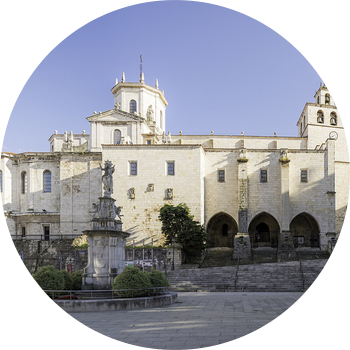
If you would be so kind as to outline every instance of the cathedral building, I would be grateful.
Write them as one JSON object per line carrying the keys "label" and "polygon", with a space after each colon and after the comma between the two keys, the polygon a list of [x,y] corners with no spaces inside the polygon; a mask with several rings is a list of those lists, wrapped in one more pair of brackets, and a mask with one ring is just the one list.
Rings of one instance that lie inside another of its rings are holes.
{"label": "cathedral building", "polygon": [[0,172],[2,202],[11,236],[16,237],[50,240],[59,237],[79,236],[90,227],[92,209],[102,195],[101,168],[107,159],[115,166],[113,197],[121,208],[123,230],[130,233],[129,241],[161,244],[163,240],[158,210],[165,204],[186,203],[197,221],[203,224],[208,234],[208,242],[211,247],[233,247],[236,234],[249,234],[251,246],[276,248],[284,233],[291,234],[295,246],[327,250],[329,242],[337,238],[342,226],[348,201],[349,183],[349,162],[346,138],[338,111],[326,86],[321,85],[315,95],[315,101],[306,103],[297,121],[297,137],[265,136],[225,135],[176,135],[166,132],[166,109],[168,102],[156,81],[154,86],[147,85],[142,74],[138,83],[126,82],[124,72],[122,78],[111,90],[114,100],[114,108],[104,112],[97,112],[86,118],[90,123],[90,134],[54,133],[49,139],[50,152],[2,153]]}

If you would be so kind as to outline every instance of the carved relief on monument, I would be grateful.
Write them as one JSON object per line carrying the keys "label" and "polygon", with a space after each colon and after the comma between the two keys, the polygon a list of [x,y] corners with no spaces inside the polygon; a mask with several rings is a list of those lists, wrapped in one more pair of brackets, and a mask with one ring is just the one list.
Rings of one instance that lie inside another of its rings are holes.
{"label": "carved relief on monument", "polygon": [[246,209],[248,205],[247,200],[247,179],[240,179],[239,182],[239,208],[242,209]]}
{"label": "carved relief on monument", "polygon": [[248,219],[247,217],[248,211],[247,209],[242,209],[244,210],[239,210],[239,232],[243,233],[248,232],[248,223],[247,225]]}

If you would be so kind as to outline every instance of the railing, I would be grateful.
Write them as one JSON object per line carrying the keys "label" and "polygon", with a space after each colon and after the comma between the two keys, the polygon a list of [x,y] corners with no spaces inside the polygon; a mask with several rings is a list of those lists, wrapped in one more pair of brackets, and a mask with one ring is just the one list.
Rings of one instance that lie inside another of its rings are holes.
{"label": "railing", "polygon": [[240,257],[238,257],[237,264],[237,266],[235,276],[234,282],[235,290],[236,292],[238,278],[239,266],[240,261]]}
{"label": "railing", "polygon": [[132,298],[140,296],[146,296],[163,295],[169,291],[169,287],[154,287],[150,288],[128,289],[97,290],[44,290],[52,299],[59,300],[92,300],[111,299]]}
{"label": "railing", "polygon": [[300,266],[300,270],[302,281],[302,289],[304,292],[305,286],[305,281],[303,268],[302,263],[300,252],[298,252],[299,262]]}
{"label": "railing", "polygon": [[71,234],[51,235],[40,234],[38,235],[24,235],[26,236],[18,235],[11,235],[11,238],[14,240],[20,240],[24,241],[27,240],[48,241],[55,240],[74,239],[80,236],[78,235]]}

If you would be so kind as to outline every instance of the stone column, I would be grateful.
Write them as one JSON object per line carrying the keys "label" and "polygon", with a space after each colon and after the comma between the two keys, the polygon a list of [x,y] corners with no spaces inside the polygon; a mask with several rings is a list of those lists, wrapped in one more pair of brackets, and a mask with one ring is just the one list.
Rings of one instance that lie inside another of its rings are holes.
{"label": "stone column", "polygon": [[238,212],[238,232],[234,238],[234,243],[233,258],[239,258],[245,260],[251,260],[252,257],[250,239],[248,231],[248,189],[247,168],[247,164],[248,160],[246,157],[246,151],[243,147],[239,150],[238,165],[238,201],[239,205]]}
{"label": "stone column", "polygon": [[279,160],[281,167],[281,202],[282,210],[281,231],[278,240],[278,253],[277,257],[278,261],[296,260],[296,253],[294,248],[293,239],[290,230],[290,208],[289,185],[289,165],[290,159],[288,158],[287,149],[281,149],[281,155]]}
{"label": "stone column", "polygon": [[335,239],[336,237],[336,216],[335,203],[336,199],[335,184],[335,139],[327,139],[327,151],[325,155],[326,159],[327,173],[327,185],[328,213],[327,218],[328,216],[327,230],[326,235],[320,233],[320,247],[322,251],[327,249],[328,240]]}

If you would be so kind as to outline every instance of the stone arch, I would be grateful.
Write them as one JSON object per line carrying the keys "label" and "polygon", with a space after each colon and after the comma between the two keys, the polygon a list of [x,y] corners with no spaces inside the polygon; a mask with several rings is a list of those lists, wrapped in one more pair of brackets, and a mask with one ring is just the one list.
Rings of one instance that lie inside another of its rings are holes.
{"label": "stone arch", "polygon": [[207,241],[210,247],[233,247],[233,239],[238,231],[238,227],[236,221],[229,215],[223,212],[221,212],[214,215],[209,221],[207,225],[207,232],[208,236]]}
{"label": "stone arch", "polygon": [[278,238],[280,231],[280,227],[276,219],[272,215],[265,212],[263,212],[256,215],[250,222],[248,230],[251,242],[252,247],[277,247],[278,242]]}
{"label": "stone arch", "polygon": [[316,219],[311,215],[305,212],[302,212],[294,217],[290,224],[290,231],[292,235],[295,247],[309,247],[318,248],[320,245],[320,231],[318,223]]}

